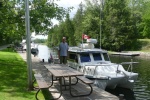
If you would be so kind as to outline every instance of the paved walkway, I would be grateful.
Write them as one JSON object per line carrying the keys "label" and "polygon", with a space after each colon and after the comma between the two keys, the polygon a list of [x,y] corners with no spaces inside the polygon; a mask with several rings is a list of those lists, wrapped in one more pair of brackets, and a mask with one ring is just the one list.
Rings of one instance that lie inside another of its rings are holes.
{"label": "paved walkway", "polygon": [[[94,90],[92,94],[90,96],[80,97],[71,97],[69,93],[69,91],[63,91],[63,94],[59,100],[82,100],[80,99],[87,100],[119,100],[119,98],[101,89],[96,87],[94,85],[92,86]],[[32,54],[31,58],[32,56],[32,68],[35,73],[41,73],[44,78],[49,86],[51,83],[50,84],[51,80],[51,76],[49,72],[48,72],[44,66],[45,64],[49,64],[48,63],[44,63],[41,61],[40,60],[38,57],[34,57]],[[86,86],[81,83],[79,83],[79,84],[73,87],[73,89],[76,93],[79,92],[77,93],[83,92],[87,92],[86,87]],[[20,51],[18,51],[18,52],[22,58],[26,61],[26,52],[23,52],[23,53]],[[52,90],[57,90],[58,92],[58,86],[59,88],[57,81],[51,89]],[[58,93],[54,93],[53,95],[52,93],[53,97],[57,97],[59,95]]]}

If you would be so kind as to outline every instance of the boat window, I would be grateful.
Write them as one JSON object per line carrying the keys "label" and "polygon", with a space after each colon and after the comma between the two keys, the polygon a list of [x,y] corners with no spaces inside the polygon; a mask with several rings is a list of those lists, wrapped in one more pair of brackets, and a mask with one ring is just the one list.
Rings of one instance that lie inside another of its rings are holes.
{"label": "boat window", "polygon": [[75,59],[75,54],[71,53],[69,53],[69,59]]}
{"label": "boat window", "polygon": [[102,60],[101,55],[100,53],[93,53],[93,57],[95,61],[97,61]]}
{"label": "boat window", "polygon": [[110,60],[107,53],[103,53],[104,59],[106,61],[110,61]]}
{"label": "boat window", "polygon": [[69,53],[69,60],[71,60],[77,62],[78,62],[77,57],[78,56],[74,53]]}
{"label": "boat window", "polygon": [[82,62],[91,62],[90,55],[88,54],[80,54],[81,63]]}

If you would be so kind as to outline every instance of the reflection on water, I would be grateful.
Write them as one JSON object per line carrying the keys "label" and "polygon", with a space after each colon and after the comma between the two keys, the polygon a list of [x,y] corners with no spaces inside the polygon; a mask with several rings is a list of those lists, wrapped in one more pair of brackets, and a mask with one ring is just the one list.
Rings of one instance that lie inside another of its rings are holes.
{"label": "reflection on water", "polygon": [[[133,60],[133,61],[140,62],[137,64],[133,65],[133,71],[139,73],[139,75],[138,79],[135,83],[134,88],[133,90],[126,89],[117,87],[117,88],[113,90],[109,89],[107,89],[105,90],[113,94],[118,96],[120,94],[124,94],[126,100],[150,100],[150,57],[148,58],[144,57],[142,58],[138,57],[134,57]],[[48,58],[50,57],[50,53],[51,51],[48,47],[43,45],[39,45],[38,47],[39,51],[38,57],[42,60],[43,58],[45,62],[48,62]],[[127,62],[131,61],[131,57],[114,56],[110,56],[111,61],[115,63]],[[126,68],[129,66],[124,66],[126,70]]]}
{"label": "reflection on water", "polygon": [[42,62],[44,58],[44,62],[48,62],[48,60],[50,57],[51,55],[53,59],[59,58],[58,57],[58,56],[56,52],[53,52],[55,51],[49,48],[45,45],[39,45],[38,48],[39,51],[38,56]]}
{"label": "reflection on water", "polygon": [[38,56],[42,62],[43,58],[44,60],[44,62],[48,62],[48,58],[50,57],[50,49],[45,45],[39,45],[38,48],[39,51]]}
{"label": "reflection on water", "polygon": [[110,89],[106,88],[105,90],[109,92],[114,95],[119,96],[119,94],[123,94],[125,99],[126,100],[136,100],[134,94],[134,92],[132,90],[119,87],[114,88],[116,89]]}
{"label": "reflection on water", "polygon": [[[133,65],[133,71],[139,73],[139,75],[138,79],[135,83],[133,91],[133,93],[131,92],[130,94],[126,94],[122,93],[125,95],[126,99],[127,100],[150,100],[150,76],[149,78],[150,74],[150,58],[145,57],[141,58],[139,57],[135,57],[134,56],[133,61],[136,61],[140,63]],[[120,63],[123,62],[130,61],[131,59],[131,57],[115,56],[110,56],[110,57],[113,63],[114,62]],[[114,92],[112,93],[127,91],[124,89],[118,88],[120,89],[115,89],[116,92],[112,91],[110,92]],[[132,95],[136,98],[131,98],[131,96]],[[124,66],[126,70],[126,68],[128,67]],[[120,94],[122,94],[121,92]]]}

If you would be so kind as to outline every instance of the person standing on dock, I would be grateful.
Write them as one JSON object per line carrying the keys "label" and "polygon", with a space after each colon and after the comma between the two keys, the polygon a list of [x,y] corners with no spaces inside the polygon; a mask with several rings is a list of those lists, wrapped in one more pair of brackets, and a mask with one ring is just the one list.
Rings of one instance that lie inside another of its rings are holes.
{"label": "person standing on dock", "polygon": [[69,49],[68,45],[66,41],[66,37],[64,37],[63,36],[62,41],[59,45],[58,51],[58,55],[60,60],[60,64],[66,64],[67,63],[68,49]]}

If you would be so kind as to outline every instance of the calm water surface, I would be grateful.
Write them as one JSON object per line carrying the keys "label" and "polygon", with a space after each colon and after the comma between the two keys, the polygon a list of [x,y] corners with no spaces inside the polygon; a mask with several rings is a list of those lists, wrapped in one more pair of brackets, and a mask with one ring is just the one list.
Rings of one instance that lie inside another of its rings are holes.
{"label": "calm water surface", "polygon": [[[140,63],[136,64],[134,64],[133,67],[133,71],[139,73],[139,75],[138,79],[135,83],[133,91],[127,90],[128,89],[117,88],[115,92],[111,90],[111,93],[116,94],[118,94],[118,92],[123,93],[125,95],[126,99],[127,100],[150,100],[150,76],[149,78],[150,74],[150,57],[143,57],[137,56],[139,57],[134,57],[132,58],[134,62],[135,61]],[[111,61],[117,63],[125,62],[127,61],[131,61],[131,58],[132,57],[119,56],[110,56]],[[128,66],[124,66],[125,68],[126,70]]]}
{"label": "calm water surface", "polygon": [[[135,83],[134,88],[133,90],[126,89],[117,87],[117,88],[113,90],[109,89],[107,89],[105,90],[113,94],[118,96],[120,94],[124,94],[125,99],[128,100],[150,100],[150,56],[149,58],[147,57],[133,57],[133,61],[136,61],[140,63],[133,65],[133,71],[139,73],[139,75],[138,79]],[[43,45],[39,45],[38,47],[39,51],[38,57],[42,60],[43,58],[45,62],[48,62],[48,58],[50,57],[50,52],[52,52],[47,46]],[[111,61],[115,63],[119,63],[124,62],[131,61],[131,57],[115,56],[110,55],[110,57]],[[124,66],[125,68],[126,70],[128,66]]]}
{"label": "calm water surface", "polygon": [[42,61],[43,58],[44,60],[44,62],[48,62],[48,57],[49,59],[51,50],[45,45],[39,45],[38,48],[39,51],[38,56],[41,61]]}

